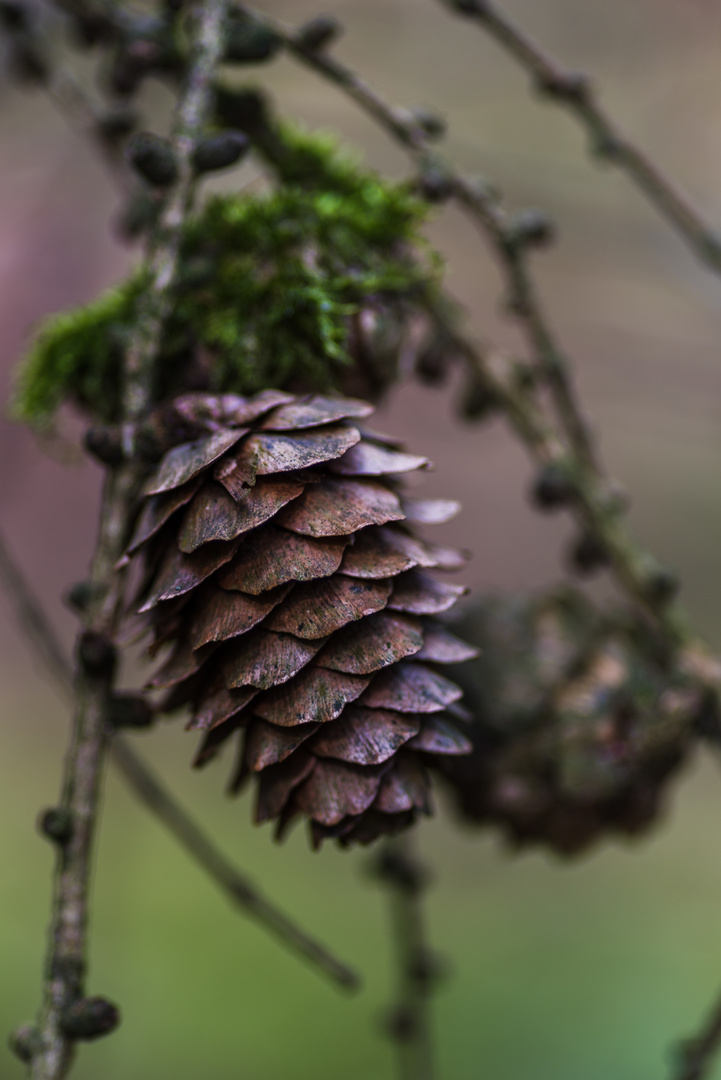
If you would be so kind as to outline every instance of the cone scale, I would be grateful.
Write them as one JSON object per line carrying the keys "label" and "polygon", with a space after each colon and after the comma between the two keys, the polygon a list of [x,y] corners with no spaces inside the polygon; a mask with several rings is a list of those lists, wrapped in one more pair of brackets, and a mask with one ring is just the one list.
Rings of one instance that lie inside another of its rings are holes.
{"label": "cone scale", "polygon": [[457,570],[465,561],[457,551],[428,543],[414,534],[412,525],[446,521],[458,508],[448,500],[406,500],[398,477],[426,466],[426,459],[402,452],[395,441],[361,427],[374,408],[363,401],[266,391],[251,398],[189,393],[164,410],[162,425],[167,452],[148,481],[127,556],[142,561],[140,612],[152,636],[151,655],[164,651],[164,659],[148,687],[163,693],[159,711],[190,707],[189,729],[203,732],[196,766],[212,760],[231,739],[240,749],[230,788],[234,792],[256,778],[256,821],[275,820],[279,836],[297,816],[309,820],[314,845],[334,836],[343,844],[366,843],[404,828],[430,809],[428,766],[438,756],[465,754],[472,748],[463,731],[462,691],[443,674],[440,666],[473,657],[477,652],[450,634],[437,620],[466,590],[431,576],[429,570]]}

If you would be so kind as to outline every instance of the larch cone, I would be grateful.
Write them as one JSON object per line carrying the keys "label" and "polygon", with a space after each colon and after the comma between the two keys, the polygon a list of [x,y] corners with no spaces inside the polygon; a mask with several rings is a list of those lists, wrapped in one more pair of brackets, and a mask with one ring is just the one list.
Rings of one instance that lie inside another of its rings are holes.
{"label": "larch cone", "polygon": [[472,745],[463,732],[462,690],[437,670],[477,654],[433,618],[450,608],[465,589],[434,579],[427,570],[456,570],[465,563],[462,553],[427,543],[414,534],[413,525],[445,521],[458,510],[455,502],[404,498],[398,475],[425,467],[427,460],[401,451],[397,442],[361,427],[374,408],[360,400],[265,391],[250,398],[233,395],[185,394],[163,410],[157,425],[167,451],[148,482],[127,557],[142,556],[141,608],[152,634],[151,655],[171,649],[148,687],[166,692],[159,710],[192,709],[188,729],[204,732],[195,765],[208,763],[233,736],[239,740],[239,759],[229,786],[235,792],[257,776],[256,821],[276,820],[279,836],[299,814],[309,819],[314,846],[333,836],[346,846],[397,832],[431,809],[428,767],[438,755],[468,754]]}

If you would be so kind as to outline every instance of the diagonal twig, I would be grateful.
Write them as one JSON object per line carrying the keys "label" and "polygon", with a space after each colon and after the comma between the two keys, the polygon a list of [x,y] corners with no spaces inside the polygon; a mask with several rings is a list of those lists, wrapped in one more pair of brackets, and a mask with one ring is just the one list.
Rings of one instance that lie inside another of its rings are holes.
{"label": "diagonal twig", "polygon": [[[356,990],[360,984],[359,976],[262,895],[255,885],[223,855],[187,812],[170,794],[125,739],[115,734],[110,747],[111,759],[129,784],[134,793],[155,816],[164,824],[191,856],[238,908],[284,944],[342,986]],[[18,620],[37,654],[63,694],[72,698],[73,674],[65,653],[37,598],[9,550],[4,537],[0,533],[0,582],[14,603]]]}
{"label": "diagonal twig", "polygon": [[709,226],[687,197],[652,159],[624,135],[600,104],[589,80],[584,76],[564,68],[542,49],[490,0],[439,0],[449,9],[474,21],[509,53],[530,75],[537,90],[570,110],[589,133],[592,152],[608,160],[624,171],[679,233],[699,258],[716,273],[721,273],[721,236]]}

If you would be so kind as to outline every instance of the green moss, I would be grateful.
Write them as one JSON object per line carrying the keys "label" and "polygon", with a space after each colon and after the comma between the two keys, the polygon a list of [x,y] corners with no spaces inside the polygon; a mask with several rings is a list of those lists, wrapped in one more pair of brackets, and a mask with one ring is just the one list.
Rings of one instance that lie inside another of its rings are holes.
{"label": "green moss", "polygon": [[[185,388],[189,364],[213,390],[247,393],[269,386],[317,389],[337,388],[352,361],[348,350],[349,316],[365,303],[379,301],[408,309],[418,285],[437,273],[437,264],[418,234],[428,210],[404,184],[393,184],[360,167],[327,136],[312,135],[286,125],[277,129],[284,151],[277,186],[259,194],[212,196],[185,229],[177,301],[167,327],[157,371],[156,396],[160,398]],[[122,347],[132,326],[136,301],[143,288],[143,271],[85,308],[47,321],[18,372],[15,415],[34,424],[46,423],[61,403],[70,400],[93,415],[109,421],[119,416]]]}

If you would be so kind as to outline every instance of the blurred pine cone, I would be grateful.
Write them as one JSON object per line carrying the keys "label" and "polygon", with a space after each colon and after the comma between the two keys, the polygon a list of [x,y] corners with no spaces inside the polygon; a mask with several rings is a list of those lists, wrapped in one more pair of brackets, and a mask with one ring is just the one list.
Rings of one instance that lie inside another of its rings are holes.
{"label": "blurred pine cone", "polygon": [[455,628],[482,651],[479,659],[451,673],[465,689],[466,702],[474,714],[470,732],[475,749],[470,756],[440,765],[462,818],[477,824],[497,825],[515,846],[544,845],[566,856],[577,854],[609,833],[632,835],[645,830],[658,818],[669,781],[683,763],[693,742],[694,719],[703,705],[703,693],[684,676],[665,667],[638,626],[605,620],[582,594],[569,589],[542,596],[509,599],[489,598],[468,609]]}
{"label": "blurred pine cone", "polygon": [[141,609],[153,634],[151,655],[170,643],[171,651],[149,687],[168,690],[161,712],[191,705],[190,729],[205,733],[195,764],[207,763],[235,733],[241,732],[240,756],[230,787],[235,792],[253,775],[258,776],[256,820],[277,819],[280,834],[297,814],[310,818],[314,845],[329,837],[361,844],[403,828],[430,807],[426,763],[437,755],[467,754],[471,744],[450,718],[459,715],[461,690],[437,671],[434,665],[460,661],[476,653],[428,617],[449,609],[465,589],[433,580],[425,569],[456,569],[465,561],[458,552],[428,544],[413,536],[411,524],[446,521],[458,508],[453,502],[404,500],[394,476],[426,466],[425,459],[401,452],[393,440],[355,426],[374,410],[364,401],[266,391],[251,398],[189,393],[156,415],[151,440],[168,449],[150,480],[127,555],[142,552]]}

